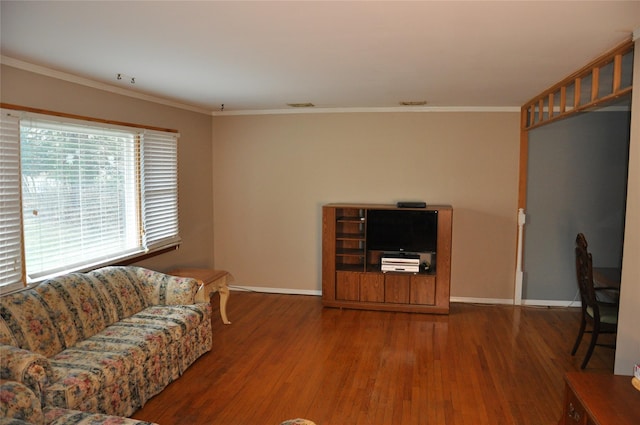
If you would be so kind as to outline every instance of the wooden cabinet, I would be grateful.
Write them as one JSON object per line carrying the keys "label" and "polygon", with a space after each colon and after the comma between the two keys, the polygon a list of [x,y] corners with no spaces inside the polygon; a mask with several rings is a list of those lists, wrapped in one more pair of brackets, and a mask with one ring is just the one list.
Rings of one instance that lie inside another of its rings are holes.
{"label": "wooden cabinet", "polygon": [[360,289],[360,295],[359,300],[366,302],[371,302],[378,303],[385,302],[385,279],[383,275],[379,273],[359,273]]}
{"label": "wooden cabinet", "polygon": [[404,208],[400,210],[437,211],[437,239],[435,251],[415,253],[420,256],[421,263],[428,264],[428,268],[421,267],[418,273],[396,272],[381,272],[380,260],[384,252],[371,249],[367,242],[367,217],[370,210],[399,209],[391,205],[359,204],[330,204],[323,206],[322,247],[322,269],[323,305],[330,307],[447,314],[449,310],[452,220],[452,208],[448,206],[429,207],[420,209]]}
{"label": "wooden cabinet", "polygon": [[565,398],[562,416],[557,425],[640,425],[640,392],[633,387],[630,376],[617,376],[609,374],[578,372],[570,372],[565,375]]}

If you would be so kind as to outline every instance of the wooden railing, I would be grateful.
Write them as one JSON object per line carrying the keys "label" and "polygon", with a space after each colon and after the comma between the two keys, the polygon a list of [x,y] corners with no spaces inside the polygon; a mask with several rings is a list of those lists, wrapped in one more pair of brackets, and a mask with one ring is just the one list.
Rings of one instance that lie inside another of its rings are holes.
{"label": "wooden railing", "polygon": [[526,209],[527,170],[528,162],[528,131],[587,110],[631,93],[632,86],[634,43],[630,38],[585,66],[524,104],[521,109],[520,153],[518,209]]}
{"label": "wooden railing", "polygon": [[632,89],[633,59],[634,42],[629,39],[537,96],[522,106],[522,130],[528,130],[569,116],[588,109],[630,93]]}

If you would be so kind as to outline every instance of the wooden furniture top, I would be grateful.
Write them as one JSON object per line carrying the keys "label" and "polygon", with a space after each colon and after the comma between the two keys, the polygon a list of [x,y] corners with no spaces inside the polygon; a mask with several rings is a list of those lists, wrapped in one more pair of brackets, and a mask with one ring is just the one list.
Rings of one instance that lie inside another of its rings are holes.
{"label": "wooden furniture top", "polygon": [[186,277],[191,277],[206,283],[215,281],[229,274],[227,271],[223,270],[206,269],[194,268],[182,268],[171,270],[168,274],[177,276]]}
{"label": "wooden furniture top", "polygon": [[393,204],[374,204],[340,203],[331,203],[324,205],[328,207],[341,208],[350,208],[373,209],[388,209],[411,210],[443,210],[452,209],[452,205],[431,205],[427,204],[426,208],[400,208]]}
{"label": "wooden furniture top", "polygon": [[604,286],[614,288],[620,288],[621,278],[621,269],[614,267],[593,267],[593,274],[594,282],[598,286]]}
{"label": "wooden furniture top", "polygon": [[597,373],[569,372],[565,376],[565,381],[579,400],[589,416],[599,425],[640,425],[640,392],[634,388],[631,382],[632,377]]}

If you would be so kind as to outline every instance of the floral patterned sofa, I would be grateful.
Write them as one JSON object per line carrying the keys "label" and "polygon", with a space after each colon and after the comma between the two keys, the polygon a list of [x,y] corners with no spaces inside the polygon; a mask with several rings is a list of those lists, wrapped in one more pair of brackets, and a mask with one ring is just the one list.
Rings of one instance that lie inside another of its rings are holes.
{"label": "floral patterned sofa", "polygon": [[41,402],[31,390],[24,384],[14,381],[6,381],[0,380],[0,425],[158,425],[156,424],[122,417],[58,408],[46,407],[42,409]]}
{"label": "floral patterned sofa", "polygon": [[[179,376],[199,357],[210,350],[212,343],[210,303],[194,303],[199,286],[195,279],[176,277],[142,268],[129,267],[106,267],[86,273],[73,273],[45,281],[34,287],[0,297],[0,379],[21,383],[29,389],[39,401],[43,414],[53,418],[56,408],[128,417]],[[0,397],[10,397],[11,392],[3,392]]]}

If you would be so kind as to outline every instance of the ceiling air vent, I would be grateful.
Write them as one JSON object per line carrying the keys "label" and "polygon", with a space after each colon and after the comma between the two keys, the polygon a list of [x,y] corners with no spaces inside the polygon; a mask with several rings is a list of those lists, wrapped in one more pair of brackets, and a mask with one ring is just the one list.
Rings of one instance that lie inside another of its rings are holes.
{"label": "ceiling air vent", "polygon": [[421,100],[423,101],[403,101],[399,102],[400,105],[405,106],[423,106],[427,104],[427,101],[425,100]]}
{"label": "ceiling air vent", "polygon": [[316,106],[314,104],[310,102],[305,102],[307,103],[287,103],[287,106],[297,108],[308,108]]}

